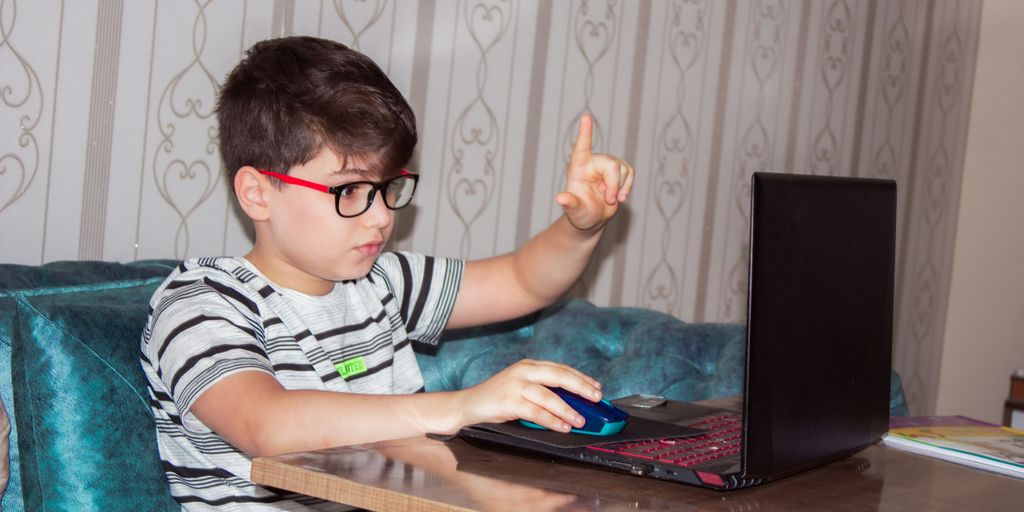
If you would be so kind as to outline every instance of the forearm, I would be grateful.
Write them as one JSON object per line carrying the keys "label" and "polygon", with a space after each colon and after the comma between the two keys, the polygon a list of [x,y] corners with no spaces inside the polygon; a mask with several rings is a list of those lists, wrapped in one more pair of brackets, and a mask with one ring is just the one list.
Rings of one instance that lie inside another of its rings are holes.
{"label": "forearm", "polygon": [[460,392],[422,393],[403,395],[368,395],[316,390],[286,390],[270,376],[257,372],[243,372],[226,378],[206,391],[191,408],[198,419],[238,448],[253,456],[270,455],[379,441],[433,433],[455,433],[466,421]]}
{"label": "forearm", "polygon": [[604,229],[604,225],[585,232],[575,229],[563,214],[545,230],[539,233],[513,254],[513,269],[515,278],[521,292],[536,304],[537,308],[547,306],[562,297],[579,279],[585,270],[599,242]]}
{"label": "forearm", "polygon": [[448,328],[468,327],[516,318],[550,305],[564,295],[577,281],[585,269],[600,239],[603,227],[587,231],[576,230],[563,215],[551,225],[528,241],[515,252],[491,258],[467,262],[455,307],[448,323]]}
{"label": "forearm", "polygon": [[334,446],[351,445],[435,433],[446,434],[456,432],[461,426],[460,414],[454,404],[454,393],[423,393],[408,395],[366,395],[320,391],[281,391],[281,397],[268,403],[258,451],[264,454],[275,454],[318,449]]}

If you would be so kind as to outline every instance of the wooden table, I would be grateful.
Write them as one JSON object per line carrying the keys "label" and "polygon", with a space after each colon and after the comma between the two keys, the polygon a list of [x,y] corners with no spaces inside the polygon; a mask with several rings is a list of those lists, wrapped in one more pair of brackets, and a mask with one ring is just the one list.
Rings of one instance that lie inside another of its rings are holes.
{"label": "wooden table", "polygon": [[474,447],[459,439],[442,441],[421,437],[253,460],[252,479],[259,484],[294,491],[373,510],[451,511],[456,510],[527,510],[531,511],[606,510],[750,511],[761,510],[836,510],[840,511],[919,510],[957,511],[972,510],[1019,512],[1024,506],[1024,481],[903,452],[876,444],[849,458],[765,485],[724,493],[645,478]]}

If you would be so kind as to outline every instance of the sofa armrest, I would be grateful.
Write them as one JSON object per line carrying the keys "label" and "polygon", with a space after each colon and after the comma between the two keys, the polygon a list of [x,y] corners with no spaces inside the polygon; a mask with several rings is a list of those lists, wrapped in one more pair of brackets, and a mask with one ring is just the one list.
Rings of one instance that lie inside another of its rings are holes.
{"label": "sofa armrest", "polygon": [[[111,398],[77,407],[74,401],[57,400],[55,408],[48,408],[39,396],[24,393],[25,387],[45,378],[45,373],[25,371],[24,364],[40,365],[48,371],[67,369],[61,376],[71,378],[88,366],[76,366],[78,355],[96,357],[85,344],[86,339],[104,340],[94,348],[119,347],[130,354],[126,372],[141,375],[137,355],[140,333],[148,306],[149,294],[179,262],[172,260],[141,260],[129,263],[90,261],[60,261],[37,265],[0,264],[0,398],[6,407],[10,421],[9,454],[10,469],[8,485],[0,503],[0,509],[13,512],[28,509],[46,500],[48,510],[61,510],[61,504],[50,501],[46,490],[59,487],[70,488],[68,482],[29,476],[27,487],[22,482],[25,460],[31,466],[45,460],[48,455],[33,449],[38,446],[47,447],[46,436],[64,427],[72,427],[71,423],[44,424],[21,417],[23,413],[30,417],[88,415],[92,407],[110,406],[116,410],[124,405]],[[101,311],[92,316],[108,320],[102,323],[104,331],[127,325],[130,333],[125,337],[82,335],[89,316],[76,319],[64,316],[62,300],[74,301],[83,306],[96,302],[94,293],[108,293],[117,298],[109,305],[94,304]],[[151,417],[143,401],[144,419],[134,424],[129,423],[130,414],[123,416],[126,428],[153,438],[142,453],[133,452],[128,442],[124,454],[108,458],[112,467],[126,459],[155,458],[156,448]],[[153,472],[164,487],[163,496],[147,489],[145,509],[158,509],[157,503],[174,503],[167,492],[162,473],[156,464]],[[50,321],[60,323],[59,336],[43,336],[34,334],[24,321],[43,323]],[[66,492],[57,500],[77,510],[88,510],[73,492]],[[50,367],[36,356],[48,350],[60,355]],[[123,508],[101,506],[102,500],[95,500],[93,509],[118,510],[132,507],[127,499]],[[76,495],[80,499],[100,496],[100,485],[92,488],[94,492]],[[134,300],[129,292],[139,286],[146,288]],[[38,428],[42,442],[38,444],[31,438]],[[77,464],[65,464],[67,472],[83,465]],[[59,345],[68,342],[73,350],[63,351]],[[136,480],[147,481],[147,472],[135,476]],[[67,459],[69,455],[50,450],[53,455]],[[20,379],[21,391],[16,390],[16,373]],[[130,316],[123,313],[126,309],[134,311]],[[22,433],[19,424],[28,429]],[[59,465],[61,458],[52,460]]]}

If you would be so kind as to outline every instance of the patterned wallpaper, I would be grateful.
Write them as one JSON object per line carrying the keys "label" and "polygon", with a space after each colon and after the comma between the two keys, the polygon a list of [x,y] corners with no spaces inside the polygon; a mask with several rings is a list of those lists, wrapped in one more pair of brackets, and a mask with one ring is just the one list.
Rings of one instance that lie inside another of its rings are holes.
{"label": "patterned wallpaper", "polygon": [[0,0],[0,261],[32,264],[61,259],[127,260],[244,253],[251,241],[221,174],[212,109],[221,80],[249,45],[266,37],[307,33],[337,39],[372,56],[408,97],[418,116],[422,140],[412,164],[423,176],[415,207],[402,215],[393,247],[475,259],[511,250],[560,214],[555,200],[580,114],[595,115],[595,149],[624,156],[637,168],[638,180],[632,201],[611,226],[590,270],[574,293],[600,304],[649,307],[692,321],[743,321],[745,313],[746,245],[750,172],[761,170],[893,178],[898,181],[900,208],[895,366],[903,376],[913,412],[926,413],[934,408],[980,15],[980,0],[576,0],[568,1],[466,0],[148,0]]}

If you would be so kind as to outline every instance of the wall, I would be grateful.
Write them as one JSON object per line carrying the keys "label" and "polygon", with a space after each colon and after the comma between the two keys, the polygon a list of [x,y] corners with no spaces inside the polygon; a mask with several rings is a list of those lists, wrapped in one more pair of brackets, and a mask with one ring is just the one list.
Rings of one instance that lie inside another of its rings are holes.
{"label": "wall", "polygon": [[554,200],[580,113],[594,113],[596,149],[622,155],[637,167],[639,178],[630,206],[611,226],[594,264],[575,293],[597,303],[652,307],[692,321],[742,321],[745,317],[746,242],[750,172],[768,170],[892,178],[898,182],[900,206],[895,367],[903,374],[912,409],[927,412],[934,407],[972,79],[980,0],[804,0],[518,1],[482,0],[374,1],[216,0],[210,1],[0,0],[0,248],[1,261],[31,263],[63,259],[131,259],[242,253],[249,237],[222,179],[212,110],[219,82],[248,46],[265,37],[295,33],[334,38],[370,54],[390,74],[418,113],[422,141],[413,165],[423,176],[414,211],[402,213],[396,248],[473,258],[509,251],[560,214]]}
{"label": "wall", "polygon": [[963,184],[938,395],[937,411],[942,414],[963,414],[994,422],[1002,422],[1003,403],[1009,393],[1009,377],[1014,369],[1024,367],[1024,270],[1024,234],[1019,221],[1024,218],[1024,165],[1020,157],[1020,148],[1024,147],[1024,70],[1018,50],[1024,46],[1024,3],[1014,0],[984,0],[975,82],[967,143]]}

